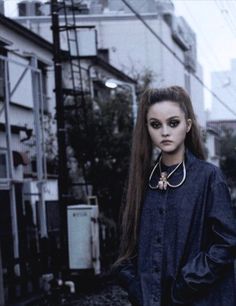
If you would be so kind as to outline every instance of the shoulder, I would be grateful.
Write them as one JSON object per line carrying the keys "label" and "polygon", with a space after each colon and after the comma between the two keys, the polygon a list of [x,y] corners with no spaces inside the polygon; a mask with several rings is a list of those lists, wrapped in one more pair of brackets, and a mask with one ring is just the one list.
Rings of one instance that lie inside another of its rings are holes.
{"label": "shoulder", "polygon": [[191,166],[192,170],[198,172],[198,174],[202,177],[204,177],[211,181],[211,184],[215,184],[222,183],[226,184],[226,179],[220,168],[213,164],[207,161],[199,159],[198,158],[194,156],[192,160],[192,162]]}
{"label": "shoulder", "polygon": [[206,171],[207,173],[214,174],[220,174],[221,172],[220,168],[217,166],[205,160],[203,160],[196,158],[195,161],[195,166],[201,169],[202,170]]}

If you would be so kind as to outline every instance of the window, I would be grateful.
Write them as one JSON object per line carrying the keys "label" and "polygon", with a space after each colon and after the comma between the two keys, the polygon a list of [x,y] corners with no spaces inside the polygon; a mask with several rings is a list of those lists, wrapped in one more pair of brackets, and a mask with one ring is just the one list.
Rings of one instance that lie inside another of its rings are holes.
{"label": "window", "polygon": [[39,2],[36,2],[35,5],[35,16],[41,16],[42,14],[41,9],[41,5],[43,5]]}
{"label": "window", "polygon": [[8,189],[9,187],[9,166],[8,161],[7,150],[5,149],[0,149],[0,189]]}
{"label": "window", "polygon": [[26,8],[26,3],[22,2],[23,3],[18,3],[18,10],[19,16],[26,16],[27,11]]}
{"label": "window", "polygon": [[42,62],[38,61],[38,67],[41,71],[42,81],[42,91],[43,107],[43,111],[47,112],[48,111],[48,107],[47,90],[47,65]]}
{"label": "window", "polygon": [[1,178],[6,178],[8,177],[7,168],[7,159],[6,152],[0,152],[0,178],[3,179]]}
{"label": "window", "polygon": [[221,157],[221,148],[220,141],[219,137],[215,136],[214,139],[215,152],[215,156],[219,157],[220,155]]}
{"label": "window", "polygon": [[191,93],[191,87],[190,74],[187,72],[186,71],[184,76],[185,78],[185,88],[190,95]]}
{"label": "window", "polygon": [[[5,63],[4,59],[0,59],[0,100],[1,102],[4,98],[4,91],[5,73]],[[2,39],[0,36],[0,54],[1,56],[5,56],[7,55],[7,51],[5,47],[5,46],[9,44],[9,43],[4,40],[6,39]]]}
{"label": "window", "polygon": [[0,60],[0,101],[3,101],[4,99],[4,62],[1,58]]}
{"label": "window", "polygon": [[109,63],[109,49],[98,49],[98,57],[99,57],[105,61]]}

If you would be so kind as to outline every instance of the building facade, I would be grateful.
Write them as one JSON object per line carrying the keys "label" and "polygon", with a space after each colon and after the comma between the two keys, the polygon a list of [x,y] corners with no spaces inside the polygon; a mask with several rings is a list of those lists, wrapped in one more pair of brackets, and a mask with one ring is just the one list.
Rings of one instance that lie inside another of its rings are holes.
{"label": "building facade", "polygon": [[2,0],[0,2],[0,13],[3,14],[4,14],[4,1]]}
{"label": "building facade", "polygon": [[[194,108],[201,126],[205,127],[206,121],[204,107],[203,88],[198,79],[202,79],[202,69],[197,60],[196,47],[196,39],[195,34],[186,22],[182,17],[177,17],[174,12],[174,7],[171,1],[157,1],[151,0],[142,2],[135,0],[129,2],[134,9],[140,14],[141,20],[135,16],[125,4],[120,1],[95,1],[85,1],[88,9],[86,14],[80,13],[76,16],[78,25],[83,26],[96,26],[98,49],[109,61],[112,65],[126,73],[135,77],[140,74],[144,74],[148,71],[152,73],[153,81],[153,86],[167,86],[175,84],[185,87],[192,97]],[[18,18],[16,20],[38,34],[43,36],[50,41],[52,41],[52,34],[50,30],[50,16],[27,16]],[[66,38],[62,36],[62,47],[67,48],[65,43]],[[63,16],[61,16],[61,22],[63,23]],[[67,17],[72,19],[72,15]]]}
{"label": "building facade", "polygon": [[212,82],[212,88],[213,92],[217,95],[224,104],[230,108],[230,110],[228,109],[213,96],[212,102],[212,106],[209,119],[212,121],[224,121],[228,120],[230,121],[235,120],[236,116],[236,89],[235,91],[236,85],[236,59],[231,59],[231,66],[230,70],[222,71],[218,71],[212,72],[211,78]]}
{"label": "building facade", "polygon": [[54,203],[58,201],[56,172],[47,172],[47,161],[53,157],[49,147],[49,138],[55,148],[54,153],[56,155],[56,125],[52,118],[55,114],[55,100],[53,91],[54,83],[52,52],[51,44],[17,24],[13,21],[0,15],[0,44],[1,88],[0,103],[1,107],[0,118],[0,146],[1,162],[0,169],[1,227],[0,236],[5,300],[10,303],[27,292],[36,290],[39,285],[39,278],[43,268],[40,267],[43,241],[49,237],[50,223],[47,217]]}
{"label": "building facade", "polygon": [[[0,179],[0,249],[2,257],[2,265],[0,269],[0,276],[3,280],[4,286],[4,298],[7,303],[13,302],[22,296],[26,296],[41,289],[43,275],[57,273],[61,270],[60,246],[61,248],[60,231],[61,220],[58,197],[58,156],[56,100],[54,94],[55,82],[52,44],[41,37],[10,19],[0,15]],[[84,93],[95,98],[102,93],[103,101],[111,92],[104,86],[107,79],[115,79],[125,83],[135,85],[134,80],[102,59],[97,57],[95,47],[95,54],[84,56],[81,63],[82,78]],[[88,193],[84,192],[84,179],[79,169],[74,153],[68,144],[67,148],[67,158],[64,162],[68,168],[71,185],[69,189],[70,199],[75,204],[82,200],[86,201]],[[60,52],[63,56],[62,83],[64,94],[69,93],[63,102],[67,110],[73,109],[73,95],[71,65],[68,53]],[[90,187],[89,194],[93,193]],[[78,85],[79,80],[75,79]]]}

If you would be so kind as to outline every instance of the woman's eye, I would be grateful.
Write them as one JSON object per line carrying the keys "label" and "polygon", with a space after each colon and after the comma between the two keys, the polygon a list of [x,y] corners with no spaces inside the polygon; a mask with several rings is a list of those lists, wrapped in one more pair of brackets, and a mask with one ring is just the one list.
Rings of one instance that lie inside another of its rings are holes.
{"label": "woman's eye", "polygon": [[169,124],[171,126],[169,127],[174,127],[178,126],[179,122],[178,120],[171,120]]}
{"label": "woman's eye", "polygon": [[150,126],[155,129],[161,128],[160,127],[160,123],[156,122],[154,122],[154,121],[150,123]]}

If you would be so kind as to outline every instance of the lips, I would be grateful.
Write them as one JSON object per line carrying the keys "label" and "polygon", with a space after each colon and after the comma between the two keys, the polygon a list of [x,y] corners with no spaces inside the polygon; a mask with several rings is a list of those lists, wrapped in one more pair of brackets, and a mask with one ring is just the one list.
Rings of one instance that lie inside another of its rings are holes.
{"label": "lips", "polygon": [[168,140],[164,140],[160,143],[165,145],[172,144],[172,141]]}

